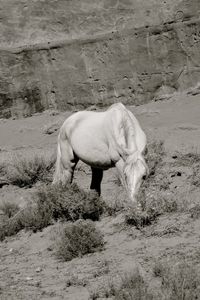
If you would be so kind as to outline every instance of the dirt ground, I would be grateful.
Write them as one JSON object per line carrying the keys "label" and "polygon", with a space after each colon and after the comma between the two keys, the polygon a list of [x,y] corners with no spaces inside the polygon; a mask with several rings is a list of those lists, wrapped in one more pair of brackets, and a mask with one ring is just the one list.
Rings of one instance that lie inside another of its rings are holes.
{"label": "dirt ground", "polygon": [[[95,223],[103,233],[106,242],[105,250],[66,262],[59,261],[55,256],[51,246],[54,240],[53,234],[56,224],[48,227],[41,232],[34,233],[21,231],[16,236],[10,237],[0,243],[0,300],[11,299],[56,299],[87,300],[92,290],[103,288],[110,279],[124,272],[128,272],[137,267],[151,280],[153,266],[156,261],[166,259],[174,262],[184,258],[192,260],[195,264],[199,264],[200,230],[200,219],[192,219],[188,213],[184,211],[182,212],[166,213],[158,218],[156,222],[140,231],[134,227],[124,227],[123,214],[119,212],[116,216],[106,217]],[[169,99],[135,107],[130,107],[140,122],[150,142],[154,139],[163,140],[167,156],[166,161],[171,161],[173,156],[178,151],[184,154],[189,152],[200,153],[200,94],[192,95],[186,93],[173,96]],[[53,128],[58,128],[63,121],[70,113],[58,113],[49,111],[28,118],[16,120],[0,119],[0,160],[6,162],[16,155],[25,156],[37,153],[45,155],[55,153],[56,147],[57,131]],[[191,186],[187,181],[191,171],[189,167],[174,166],[172,171],[169,167],[169,172],[181,172],[181,176],[169,176],[170,186],[166,191],[169,195],[184,198],[192,205],[198,203],[200,188]],[[34,188],[30,189],[21,188],[8,185],[0,189],[0,201],[9,201],[18,203],[22,206],[31,198]],[[115,200],[123,195],[122,188],[117,185],[115,178],[115,168],[105,172],[102,187],[102,196],[107,202]],[[83,166],[76,171],[75,180],[80,187],[88,189],[90,181],[90,169]],[[46,133],[49,129],[53,129],[51,134]]]}

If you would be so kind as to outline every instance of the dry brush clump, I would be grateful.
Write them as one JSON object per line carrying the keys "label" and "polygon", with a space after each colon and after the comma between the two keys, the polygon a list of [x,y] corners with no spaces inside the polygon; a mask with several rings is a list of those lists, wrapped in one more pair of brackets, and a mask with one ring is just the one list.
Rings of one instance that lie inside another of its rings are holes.
{"label": "dry brush clump", "polygon": [[59,236],[56,240],[56,254],[59,259],[66,261],[72,260],[72,259],[77,257],[81,257],[86,254],[93,253],[97,251],[102,251],[104,244],[103,236],[100,231],[96,228],[94,223],[90,220],[78,220],[72,224],[72,222],[65,224],[60,233]]}
{"label": "dry brush clump", "polygon": [[0,177],[2,177],[6,175],[6,163],[1,161],[0,164]]}
{"label": "dry brush clump", "polygon": [[157,261],[154,266],[152,272],[154,276],[153,277],[145,276],[137,269],[129,273],[112,278],[111,277],[107,279],[108,284],[98,288],[90,292],[90,299],[92,300],[109,298],[117,300],[161,300],[192,300],[199,299],[200,291],[200,275],[197,268],[185,261],[182,261],[178,263],[161,262]]}
{"label": "dry brush clump", "polygon": [[79,219],[85,219],[98,220],[103,212],[104,210],[104,203],[95,192],[86,192],[78,188],[77,184],[67,184],[66,186],[58,185],[41,185],[35,193],[31,202],[27,204],[27,206],[20,210],[15,214],[9,217],[5,217],[0,224],[0,240],[3,240],[7,236],[13,235],[23,229],[28,229],[34,232],[41,230],[59,219],[62,219],[66,221],[75,221]]}
{"label": "dry brush clump", "polygon": [[27,158],[17,156],[13,158],[6,171],[6,178],[9,183],[21,187],[32,187],[35,183],[40,182],[51,182],[55,163],[55,158],[54,156],[48,157],[35,155],[35,156]]}
{"label": "dry brush clump", "polygon": [[149,300],[153,299],[153,298],[152,294],[148,291],[148,285],[146,281],[138,269],[137,269],[129,273],[126,273],[115,278],[111,278],[107,280],[108,284],[98,290],[91,291],[90,294],[90,300],[94,300],[102,298],[109,298],[117,300]]}
{"label": "dry brush clump", "polygon": [[57,220],[58,219],[63,218],[68,221],[75,221],[79,219],[90,219],[95,221],[99,219],[104,210],[105,204],[102,200],[97,194],[96,192],[92,191],[87,192],[79,188],[74,182],[73,184],[67,184],[64,186],[59,184],[57,185],[44,185],[39,188],[36,192],[36,197],[38,205],[44,206],[43,204],[47,205],[51,208],[52,214],[53,219]]}
{"label": "dry brush clump", "polygon": [[2,211],[2,212],[6,217],[10,218],[16,214],[19,210],[20,209],[18,205],[15,203],[8,201],[7,202],[5,201],[1,203],[0,206],[0,211]]}
{"label": "dry brush clump", "polygon": [[8,215],[4,214],[2,218],[1,217],[0,228],[0,241],[2,241],[7,237],[17,234],[20,231],[24,229],[31,230],[35,232],[42,229],[46,227],[52,223],[52,218],[51,211],[46,206],[40,207],[35,203],[31,203],[22,209],[18,209],[18,211],[14,214],[9,217]]}
{"label": "dry brush clump", "polygon": [[135,206],[127,208],[125,214],[125,220],[126,224],[130,225],[134,225],[135,227],[139,229],[145,226],[151,225],[152,223],[156,221],[159,216],[164,214],[166,213],[170,213],[177,212],[178,210],[178,201],[176,197],[167,196],[163,196],[158,190],[157,195],[147,196],[145,190],[141,190],[139,194],[138,195],[138,201],[141,206],[141,210],[138,211],[135,207]]}
{"label": "dry brush clump", "polygon": [[181,262],[173,264],[173,265],[168,262],[160,263],[162,262],[157,262],[154,267],[153,270],[154,275],[158,278],[160,278],[161,283],[160,288],[160,294],[162,295],[162,299],[167,300],[192,300],[199,299],[200,291],[200,277],[195,266],[185,261],[181,261]]}

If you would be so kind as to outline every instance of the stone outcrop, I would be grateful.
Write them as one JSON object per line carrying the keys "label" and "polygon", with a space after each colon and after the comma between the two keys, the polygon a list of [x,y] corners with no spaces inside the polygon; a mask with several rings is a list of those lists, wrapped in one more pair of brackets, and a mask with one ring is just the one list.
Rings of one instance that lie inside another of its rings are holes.
{"label": "stone outcrop", "polygon": [[81,108],[92,105],[102,106],[121,101],[127,104],[141,104],[149,101],[164,91],[172,92],[186,89],[194,85],[199,81],[200,71],[200,0],[194,0],[106,0],[102,1],[94,0],[0,0],[0,116],[6,117],[15,116],[25,116],[51,107],[62,110],[66,109]]}

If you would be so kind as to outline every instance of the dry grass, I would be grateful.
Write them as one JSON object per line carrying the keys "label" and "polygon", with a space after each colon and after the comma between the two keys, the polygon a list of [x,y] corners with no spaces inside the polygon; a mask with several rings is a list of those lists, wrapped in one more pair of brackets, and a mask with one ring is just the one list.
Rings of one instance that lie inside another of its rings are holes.
{"label": "dry grass", "polygon": [[57,247],[56,253],[57,257],[65,261],[69,261],[76,257],[81,257],[86,254],[91,253],[102,250],[104,244],[103,237],[100,231],[96,229],[95,225],[92,221],[88,220],[79,220],[74,223],[69,223],[65,225],[61,232],[59,237],[56,242],[56,249]]}
{"label": "dry grass", "polygon": [[21,158],[16,156],[12,161],[10,165],[7,168],[6,177],[9,183],[21,187],[31,187],[36,183],[39,181],[42,182],[51,182],[52,180],[53,169],[55,164],[55,158],[53,157],[49,157],[47,158],[43,156],[38,156],[36,155],[30,158]]}

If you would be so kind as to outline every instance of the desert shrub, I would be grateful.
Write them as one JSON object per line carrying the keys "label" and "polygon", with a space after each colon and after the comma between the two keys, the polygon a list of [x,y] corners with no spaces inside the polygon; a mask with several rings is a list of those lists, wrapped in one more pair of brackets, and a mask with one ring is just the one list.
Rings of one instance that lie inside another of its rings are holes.
{"label": "desert shrub", "polygon": [[30,204],[24,208],[20,210],[19,210],[13,215],[9,218],[5,215],[1,221],[0,224],[0,239],[1,241],[5,239],[5,237],[11,236],[17,234],[20,230],[24,229],[28,229],[33,231],[34,232],[35,232],[42,229],[46,227],[52,223],[52,216],[51,211],[45,206],[40,208],[36,205]]}
{"label": "desert shrub", "polygon": [[50,182],[52,179],[53,170],[55,163],[55,158],[51,157],[47,158],[42,156],[38,156],[36,155],[30,158],[25,158],[15,157],[8,168],[6,176],[9,183],[21,187],[32,187],[35,183],[39,181],[44,182]]}
{"label": "desert shrub", "polygon": [[163,196],[158,190],[157,193],[153,195],[149,195],[149,194],[145,188],[142,188],[139,192],[138,197],[137,195],[137,200],[140,206],[141,210],[137,210],[136,206],[133,206],[126,209],[125,214],[125,223],[128,225],[132,225],[139,229],[145,226],[150,225],[157,220],[157,218],[161,215],[165,213],[168,213],[177,212],[178,208],[177,200],[176,197],[169,197]]}
{"label": "desert shrub", "polygon": [[66,220],[70,221],[74,221],[82,218],[83,219],[99,220],[100,215],[102,214],[104,210],[105,204],[102,200],[97,194],[97,193],[92,191],[88,192],[81,189],[74,183],[72,184],[66,184],[65,186],[61,185],[44,185],[40,187],[36,193],[36,197],[37,205],[43,207],[44,204],[49,206],[52,212],[52,217],[56,220],[60,218],[64,218]]}
{"label": "desert shrub", "polygon": [[131,299],[139,300],[152,299],[152,296],[148,293],[147,288],[148,286],[141,274],[140,274],[138,270],[137,272],[127,275],[124,276],[121,284],[120,289],[115,291],[115,299],[118,300],[133,300]]}
{"label": "desert shrub", "polygon": [[23,228],[20,223],[19,224],[17,219],[17,221],[13,220],[15,221],[11,221],[8,219],[4,219],[4,220],[0,222],[0,241],[3,241],[6,237],[11,236],[17,234],[20,230],[24,229]]}
{"label": "desert shrub", "polygon": [[6,216],[9,218],[15,215],[19,210],[19,206],[15,203],[8,201],[6,202],[2,202],[1,206],[0,204],[0,209],[4,214]]}
{"label": "desert shrub", "polygon": [[57,243],[57,249],[56,253],[59,258],[65,261],[68,261],[76,257],[80,257],[86,254],[91,253],[102,250],[104,244],[103,237],[100,231],[96,229],[95,224],[90,220],[78,220],[77,222],[71,223],[66,224]]}
{"label": "desert shrub", "polygon": [[32,230],[34,232],[41,230],[51,224],[54,220],[63,219],[70,221],[75,221],[79,219],[87,219],[98,220],[104,209],[104,203],[95,192],[86,192],[78,188],[79,187],[75,184],[63,186],[61,185],[41,185],[35,193],[33,201],[27,204],[27,206],[14,214],[9,219],[8,217],[4,218],[0,224],[0,240],[3,240],[6,236],[10,236],[15,234],[21,230],[24,229]]}
{"label": "desert shrub", "polygon": [[5,162],[0,162],[0,176],[5,176],[6,174],[6,166]]}
{"label": "desert shrub", "polygon": [[193,207],[189,209],[189,212],[192,219],[196,219],[200,218],[200,204],[198,204]]}
{"label": "desert shrub", "polygon": [[118,278],[107,280],[108,284],[107,289],[104,285],[102,289],[100,288],[90,292],[90,299],[107,298],[111,298],[117,300],[184,300],[192,300],[199,299],[200,285],[200,278],[199,274],[194,266],[184,261],[170,265],[169,262],[163,262],[157,261],[154,266],[152,271],[155,277],[157,278],[156,283],[156,289],[152,290],[152,281],[148,281],[142,276],[138,270],[131,273],[120,276],[120,279]]}
{"label": "desert shrub", "polygon": [[138,212],[137,211],[135,208],[131,208],[127,210],[125,214],[125,223],[128,225],[132,225],[139,229],[145,226],[152,224],[152,222],[156,220],[159,215],[159,213],[155,211],[151,210]]}
{"label": "desert shrub", "polygon": [[19,213],[20,210],[18,205],[14,203],[8,202],[3,202],[0,207],[0,210],[4,213],[1,215],[0,222],[0,241],[4,240],[6,236],[10,236],[15,234],[20,230],[23,228],[17,218],[14,217]]}
{"label": "desert shrub", "polygon": [[128,202],[123,194],[124,190],[123,192],[119,191],[119,194],[115,197],[117,198],[113,198],[112,201],[107,202],[104,209],[105,215],[111,216],[115,216],[120,212],[124,211],[126,208],[128,204]]}
{"label": "desert shrub", "polygon": [[52,211],[48,204],[49,203],[43,203],[43,205],[39,205],[41,204],[36,202],[37,203],[32,203],[27,206],[18,217],[19,222],[22,224],[22,228],[26,229],[31,230],[34,232],[40,231],[41,230],[49,225],[53,223],[52,215]]}
{"label": "desert shrub", "polygon": [[153,299],[153,297],[148,291],[148,284],[140,273],[138,269],[135,269],[137,270],[123,275],[119,277],[121,278],[112,279],[107,282],[109,282],[107,287],[104,286],[102,291],[100,288],[100,291],[94,290],[96,291],[91,291],[90,295],[90,299],[98,299],[99,297],[104,298],[111,298],[117,300],[149,300]]}
{"label": "desert shrub", "polygon": [[200,290],[200,278],[195,267],[184,261],[170,266],[169,263],[157,263],[154,267],[154,275],[161,278],[161,286],[162,294],[164,295],[163,299],[168,300],[191,300],[198,299]]}

